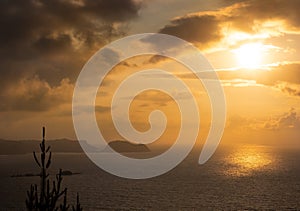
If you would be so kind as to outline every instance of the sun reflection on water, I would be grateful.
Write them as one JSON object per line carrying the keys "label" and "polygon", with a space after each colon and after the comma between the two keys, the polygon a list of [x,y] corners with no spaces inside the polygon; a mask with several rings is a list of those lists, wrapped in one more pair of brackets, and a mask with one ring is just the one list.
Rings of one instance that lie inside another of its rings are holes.
{"label": "sun reflection on water", "polygon": [[230,154],[225,160],[225,164],[226,166],[223,173],[228,176],[247,176],[259,171],[268,169],[274,163],[274,159],[268,151],[263,147],[242,147]]}

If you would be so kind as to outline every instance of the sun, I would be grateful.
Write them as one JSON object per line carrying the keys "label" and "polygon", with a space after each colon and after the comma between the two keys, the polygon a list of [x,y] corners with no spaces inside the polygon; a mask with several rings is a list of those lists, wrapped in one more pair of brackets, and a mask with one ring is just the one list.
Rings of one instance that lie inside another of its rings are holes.
{"label": "sun", "polygon": [[247,68],[252,69],[256,68],[260,66],[261,66],[262,62],[263,53],[264,49],[264,45],[260,43],[247,43],[234,50],[233,51],[236,57],[239,67]]}

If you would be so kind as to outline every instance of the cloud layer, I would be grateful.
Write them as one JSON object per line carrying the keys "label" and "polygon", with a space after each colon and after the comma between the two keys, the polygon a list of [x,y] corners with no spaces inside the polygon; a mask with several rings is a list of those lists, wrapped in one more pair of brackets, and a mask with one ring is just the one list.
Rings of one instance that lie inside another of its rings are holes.
{"label": "cloud layer", "polygon": [[[289,31],[298,32],[300,31],[300,13],[298,12],[300,9],[300,2],[296,0],[292,0],[288,1],[284,0],[267,0],[263,1],[259,0],[245,0],[243,1],[232,1],[233,5],[216,11],[202,12],[189,14],[175,18],[167,25],[160,29],[159,32],[177,36],[193,43],[197,44],[199,48],[204,49],[210,48],[217,43],[225,39],[230,35],[229,32],[241,32],[251,34],[264,34],[267,36],[278,35]],[[237,39],[241,39],[241,37],[234,37]]]}
{"label": "cloud layer", "polygon": [[219,71],[218,74],[222,80],[233,80],[237,79],[246,80],[252,80],[259,84],[274,87],[288,94],[295,96],[300,96],[300,63],[292,63],[290,64],[282,64],[278,66],[274,67],[270,67],[269,70],[248,70],[226,71]]}

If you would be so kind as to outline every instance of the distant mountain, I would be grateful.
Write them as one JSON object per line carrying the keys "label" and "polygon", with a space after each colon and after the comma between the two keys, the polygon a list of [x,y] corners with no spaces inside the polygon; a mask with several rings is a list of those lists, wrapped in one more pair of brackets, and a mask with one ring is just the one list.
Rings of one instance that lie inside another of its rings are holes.
{"label": "distant mountain", "polygon": [[108,146],[103,150],[106,151],[111,151],[111,149],[119,153],[134,152],[150,152],[150,149],[144,144],[137,144],[133,143],[123,140],[115,140],[117,141],[112,141],[108,143]]}
{"label": "distant mountain", "polygon": [[[34,140],[22,140],[18,141],[6,140],[0,140],[0,155],[17,154],[22,154],[31,153],[34,151],[39,152],[39,147],[40,141]],[[77,153],[79,153],[83,152],[83,151],[78,141],[66,139],[59,139],[57,140],[48,140],[47,139],[46,144],[51,146],[51,151],[54,152]],[[84,144],[90,152],[97,152],[100,150],[90,145],[88,143],[84,141],[83,145]]]}
{"label": "distant mountain", "polygon": [[[24,154],[31,153],[34,151],[39,152],[39,148],[40,140],[0,140],[0,155],[20,154]],[[51,151],[55,153],[59,152],[62,153],[82,153],[83,151],[81,147],[79,142],[75,140],[63,139],[59,139],[55,140],[46,140],[46,144],[51,146]],[[142,144],[137,144],[129,142],[124,140],[121,141],[119,140],[109,142],[108,146],[103,150],[106,151],[112,151],[111,149],[115,150],[115,151],[120,153],[133,152],[150,152],[150,149],[146,145]],[[82,143],[89,152],[101,152],[102,150],[90,145],[85,141],[81,141]]]}

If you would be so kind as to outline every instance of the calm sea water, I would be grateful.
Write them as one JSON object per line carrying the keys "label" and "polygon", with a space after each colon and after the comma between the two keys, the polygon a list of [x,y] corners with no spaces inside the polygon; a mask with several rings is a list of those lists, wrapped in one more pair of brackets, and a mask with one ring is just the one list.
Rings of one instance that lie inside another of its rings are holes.
{"label": "calm sea water", "polygon": [[[198,153],[194,153],[173,170],[162,176],[145,180],[131,180],[115,177],[103,171],[96,166],[83,154],[54,154],[51,172],[54,173],[60,168],[82,173],[77,175],[65,176],[63,180],[63,185],[68,188],[68,202],[73,203],[78,191],[81,203],[85,210],[246,210],[300,210],[300,150],[281,150],[269,147],[251,146],[245,146],[228,149],[222,148],[204,165],[197,165]],[[1,210],[25,210],[25,204],[26,192],[29,188],[31,183],[38,183],[38,177],[10,177],[11,175],[38,172],[33,160],[32,155],[18,155],[0,156],[0,204]]]}

